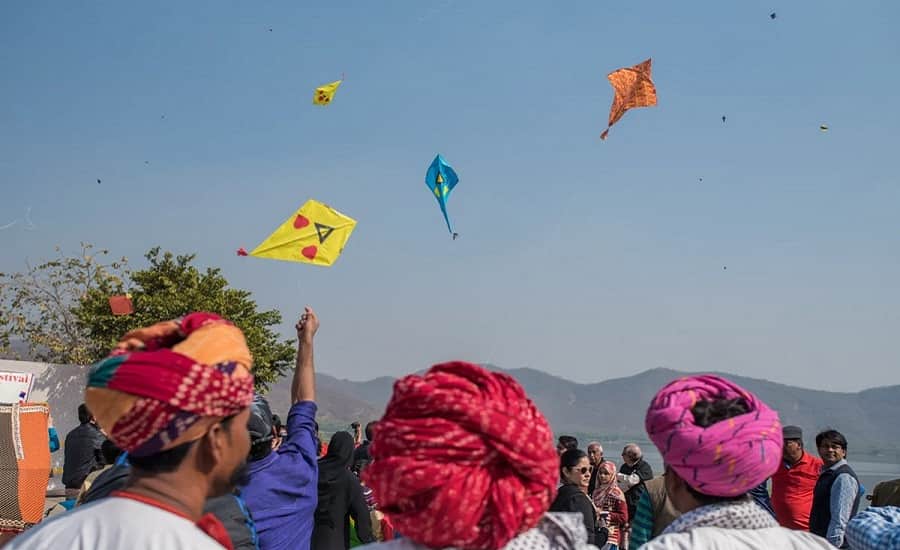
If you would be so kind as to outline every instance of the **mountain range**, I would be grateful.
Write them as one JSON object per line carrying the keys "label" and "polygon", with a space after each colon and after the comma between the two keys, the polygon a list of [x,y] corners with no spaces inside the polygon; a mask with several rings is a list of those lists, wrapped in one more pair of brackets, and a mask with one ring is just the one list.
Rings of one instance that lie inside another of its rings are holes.
{"label": "mountain range", "polygon": [[[530,368],[506,370],[486,364],[489,369],[504,372],[514,377],[548,419],[557,434],[564,433],[610,441],[632,440],[647,441],[643,423],[647,405],[658,390],[667,383],[688,373],[662,368],[651,369],[631,376],[589,384],[580,384]],[[783,424],[794,424],[803,427],[808,446],[812,444],[815,433],[826,428],[837,428],[849,438],[850,451],[894,461],[900,458],[900,385],[876,388],[854,393],[832,392],[808,389],[725,373],[714,373],[727,377],[752,392],[780,413]],[[380,417],[390,397],[395,379],[385,376],[362,382],[339,379],[323,373],[317,373],[317,395],[320,423],[324,432],[345,429],[353,421],[366,422]],[[271,387],[268,395],[274,411],[285,412],[289,409],[290,376]]]}

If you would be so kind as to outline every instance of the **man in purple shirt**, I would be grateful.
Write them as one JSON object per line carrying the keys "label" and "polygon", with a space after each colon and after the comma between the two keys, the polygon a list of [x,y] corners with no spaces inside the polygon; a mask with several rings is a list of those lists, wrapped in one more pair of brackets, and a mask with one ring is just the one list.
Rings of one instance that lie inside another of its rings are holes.
{"label": "man in purple shirt", "polygon": [[[315,401],[315,377],[313,359],[313,340],[319,325],[318,317],[308,306],[296,326],[298,341],[297,363],[293,376],[291,390],[292,405],[287,418],[287,436],[276,450],[272,451],[272,424],[269,416],[269,434],[259,434],[252,443],[247,482],[241,489],[243,498],[251,514],[257,530],[260,550],[308,550],[314,523],[314,515],[317,505],[317,490],[318,472],[315,418],[317,407]],[[251,418],[250,430],[255,437],[254,421],[259,419]]]}

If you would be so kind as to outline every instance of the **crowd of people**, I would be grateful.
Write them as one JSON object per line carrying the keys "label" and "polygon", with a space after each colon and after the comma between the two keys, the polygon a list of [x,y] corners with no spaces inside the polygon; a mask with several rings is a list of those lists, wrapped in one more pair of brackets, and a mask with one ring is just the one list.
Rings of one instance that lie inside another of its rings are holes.
{"label": "crowd of people", "polygon": [[779,415],[756,396],[721,376],[688,376],[665,385],[650,402],[644,422],[648,436],[662,456],[665,470],[656,476],[637,443],[624,446],[619,465],[606,457],[601,442],[591,440],[583,451],[574,436],[554,437],[548,422],[513,377],[464,362],[445,363],[398,380],[383,417],[351,432],[336,432],[327,444],[319,440],[313,347],[320,320],[308,307],[297,322],[298,350],[291,385],[291,407],[283,423],[264,397],[253,392],[252,357],[240,329],[215,314],[199,312],[127,333],[108,357],[90,368],[79,427],[66,435],[64,477],[66,499],[47,519],[11,540],[8,549],[279,549],[345,550],[355,545],[380,545],[386,550],[465,549],[751,549],[900,548],[900,482],[877,486],[869,509],[859,512],[863,488],[847,459],[848,440],[834,429],[815,436],[818,457],[806,452],[801,428],[782,425]]}

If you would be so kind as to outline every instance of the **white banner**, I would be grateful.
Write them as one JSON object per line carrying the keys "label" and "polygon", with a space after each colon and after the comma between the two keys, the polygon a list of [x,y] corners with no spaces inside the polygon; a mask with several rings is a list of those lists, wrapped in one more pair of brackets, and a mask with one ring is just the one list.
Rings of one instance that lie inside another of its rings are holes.
{"label": "white banner", "polygon": [[14,403],[27,402],[31,393],[32,387],[34,380],[34,374],[27,373],[0,371],[0,403]]}

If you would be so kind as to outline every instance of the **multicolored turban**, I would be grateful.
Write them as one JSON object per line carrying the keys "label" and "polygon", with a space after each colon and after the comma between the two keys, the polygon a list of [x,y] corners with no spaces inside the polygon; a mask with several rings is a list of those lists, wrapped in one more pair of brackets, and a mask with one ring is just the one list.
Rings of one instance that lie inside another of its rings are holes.
{"label": "multicolored turban", "polygon": [[195,312],[178,321],[167,321],[129,332],[124,336],[110,356],[90,367],[84,401],[99,424],[117,446],[136,456],[148,456],[199,438],[217,421],[240,412],[251,404],[253,396],[252,358],[241,331],[231,323],[212,313]]}
{"label": "multicolored turban", "polygon": [[[711,375],[684,377],[670,383],[660,390],[652,400],[646,415],[645,425],[648,435],[659,450],[666,464],[694,489],[706,495],[728,497],[743,495],[776,472],[781,458],[783,443],[781,425],[778,414],[750,392],[722,377]],[[750,407],[747,413],[717,422],[705,428],[696,425],[692,410],[699,401],[710,401],[743,398]]]}
{"label": "multicolored turban", "polygon": [[474,364],[455,362],[434,366],[423,376],[411,375],[398,380],[384,416],[378,423],[370,450],[373,460],[363,476],[383,511],[402,535],[431,548],[498,549],[519,534],[535,526],[555,498],[559,463],[549,425],[518,383],[508,375],[490,372]]}

